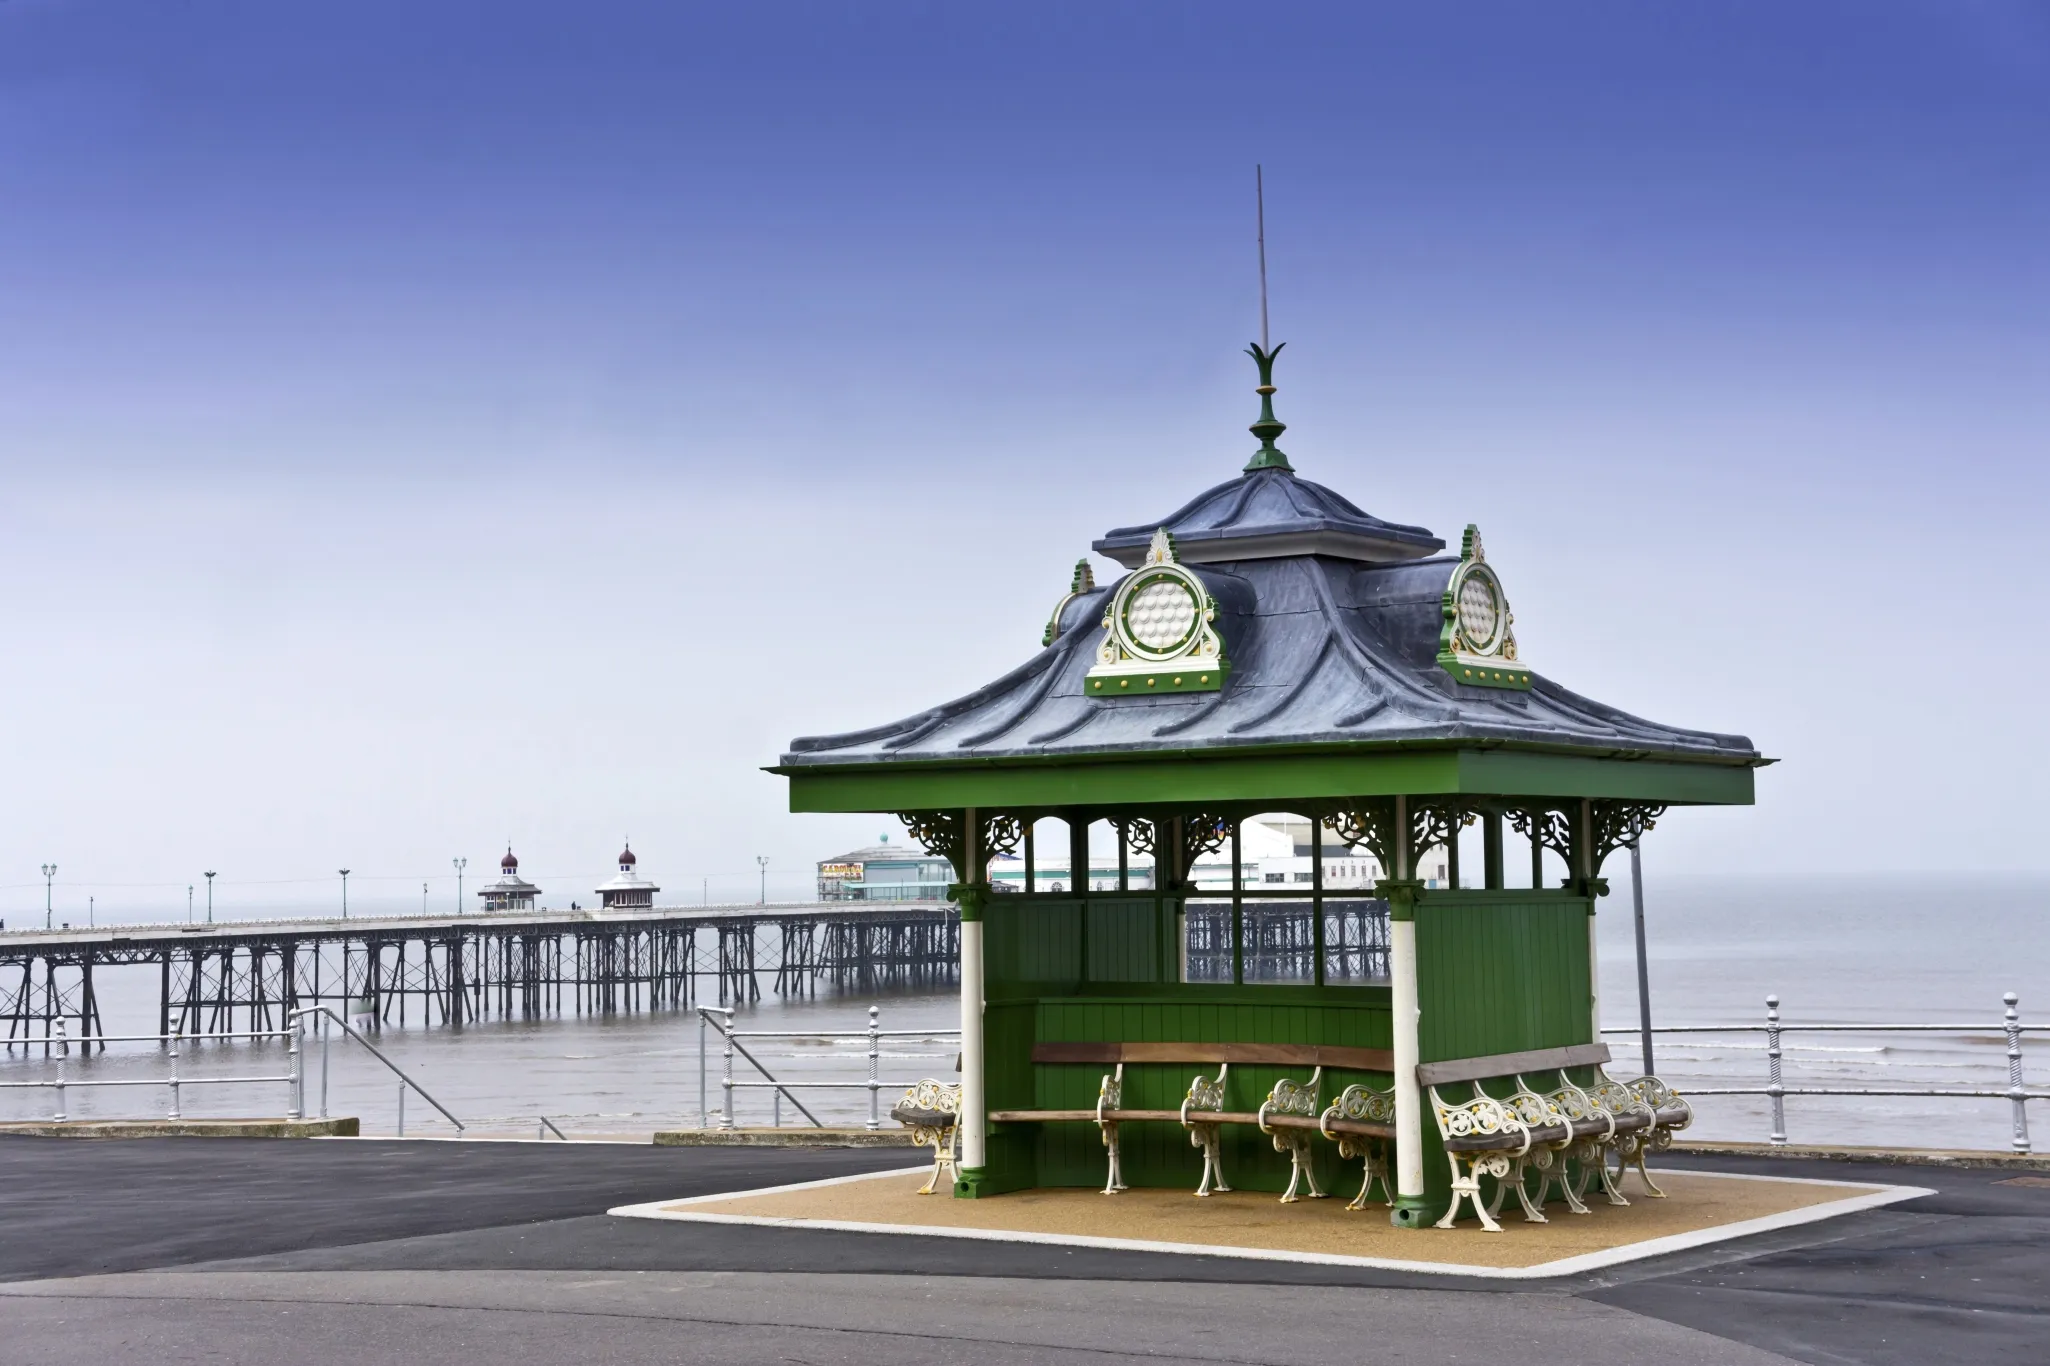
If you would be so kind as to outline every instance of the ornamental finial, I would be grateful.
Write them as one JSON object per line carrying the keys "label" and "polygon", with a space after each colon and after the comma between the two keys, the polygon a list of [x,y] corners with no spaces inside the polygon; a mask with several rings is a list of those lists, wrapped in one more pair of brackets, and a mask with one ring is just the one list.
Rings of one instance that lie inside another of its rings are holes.
{"label": "ornamental finial", "polygon": [[1276,469],[1293,472],[1293,468],[1285,454],[1275,446],[1274,441],[1286,429],[1286,425],[1277,419],[1273,411],[1272,396],[1276,391],[1272,378],[1273,363],[1286,343],[1276,344],[1270,350],[1255,342],[1248,349],[1258,368],[1261,381],[1255,392],[1261,396],[1261,417],[1248,428],[1262,443],[1244,468],[1248,474],[1263,469]]}

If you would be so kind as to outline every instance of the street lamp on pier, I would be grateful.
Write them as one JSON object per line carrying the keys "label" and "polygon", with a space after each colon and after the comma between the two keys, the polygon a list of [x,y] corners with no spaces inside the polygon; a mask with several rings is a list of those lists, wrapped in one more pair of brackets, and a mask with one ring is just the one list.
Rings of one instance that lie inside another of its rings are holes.
{"label": "street lamp on pier", "polygon": [[464,871],[467,865],[467,858],[458,857],[451,860],[456,873],[458,884],[457,914],[463,914],[462,882]]}
{"label": "street lamp on pier", "polygon": [[345,921],[348,917],[347,900],[347,880],[350,870],[346,868],[338,870],[342,883],[342,917]]}
{"label": "street lamp on pier", "polygon": [[41,866],[41,871],[46,880],[46,932],[53,927],[52,896],[52,881],[58,866],[53,863],[47,863]]}
{"label": "street lamp on pier", "polygon": [[194,889],[193,885],[188,884],[188,924],[192,923],[194,915],[193,905],[194,903]]}
{"label": "street lamp on pier", "polygon": [[757,856],[757,861],[761,874],[761,888],[759,904],[766,905],[766,871],[769,861],[768,856]]}
{"label": "street lamp on pier", "polygon": [[212,897],[213,881],[217,874],[215,870],[209,870],[204,873],[207,883],[208,891],[207,924],[213,924],[213,910]]}

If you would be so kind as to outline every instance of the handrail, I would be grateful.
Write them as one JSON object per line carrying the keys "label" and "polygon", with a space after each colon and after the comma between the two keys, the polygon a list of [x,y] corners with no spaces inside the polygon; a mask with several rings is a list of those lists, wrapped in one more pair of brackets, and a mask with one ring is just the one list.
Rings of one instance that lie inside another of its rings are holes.
{"label": "handrail", "polygon": [[[710,1014],[718,1008],[697,1007],[700,1020],[721,1031],[727,1045],[725,1085],[728,1093],[725,1118],[726,1127],[731,1127],[731,1091],[734,1085],[731,1075],[731,1055],[737,1050],[781,1095],[786,1096],[816,1127],[825,1128],[822,1122],[792,1093],[780,1082],[742,1045],[737,1042],[733,1031],[725,1024],[710,1019]],[[729,1016],[732,1011],[718,1011]]]}
{"label": "handrail", "polygon": [[403,1085],[412,1089],[444,1116],[460,1133],[465,1131],[465,1126],[452,1113],[331,1008],[325,1005],[296,1008],[289,1013],[296,1019],[312,1014],[322,1014],[341,1027],[347,1035],[353,1038],[397,1076]]}
{"label": "handrail", "polygon": [[[564,1133],[550,1120],[545,1116],[537,1116],[538,1126],[549,1132],[553,1132],[557,1138],[563,1141],[569,1141]],[[545,1133],[536,1135],[545,1140]]]}
{"label": "handrail", "polygon": [[[824,1126],[798,1100],[795,1090],[851,1090],[868,1092],[869,1112],[866,1127],[873,1132],[881,1127],[880,1092],[915,1084],[902,1081],[884,1082],[880,1075],[881,1044],[884,1039],[959,1040],[959,1028],[884,1030],[879,1025],[879,1007],[869,1006],[866,1028],[774,1031],[749,1031],[730,1028],[734,1010],[724,1007],[699,1007],[699,1065],[700,1127],[711,1129],[713,1115],[708,1102],[707,1025],[716,1026],[726,1041],[723,1076],[720,1083],[725,1093],[723,1107],[718,1113],[719,1128],[734,1129],[734,1091],[765,1088],[773,1093],[775,1124],[781,1126],[781,1101],[787,1095],[815,1125]],[[866,1040],[867,1079],[859,1081],[781,1081],[770,1075],[739,1041],[745,1039]],[[734,1079],[732,1059],[737,1050],[768,1080],[758,1081]],[[713,1015],[725,1017],[723,1022],[712,1020]]]}

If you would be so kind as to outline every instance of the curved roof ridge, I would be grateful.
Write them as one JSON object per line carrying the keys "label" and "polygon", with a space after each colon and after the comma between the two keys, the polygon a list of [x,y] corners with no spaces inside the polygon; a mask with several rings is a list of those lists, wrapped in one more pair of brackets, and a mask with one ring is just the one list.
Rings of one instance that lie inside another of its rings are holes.
{"label": "curved roof ridge", "polygon": [[1253,715],[1227,726],[1227,734],[1241,734],[1267,722],[1285,711],[1294,704],[1323,670],[1331,655],[1335,642],[1335,635],[1328,631],[1312,662],[1284,692],[1281,697]]}
{"label": "curved roof ridge", "polygon": [[995,739],[1022,724],[1045,698],[1061,675],[1070,655],[1083,640],[1083,633],[1076,628],[1062,633],[1046,650],[1057,654],[1061,657],[1046,668],[1035,685],[1028,689],[1004,719],[989,728],[965,736],[956,743],[956,748],[969,748]]}
{"label": "curved roof ridge", "polygon": [[[1461,711],[1454,703],[1427,694],[1410,680],[1392,676],[1353,636],[1351,626],[1338,608],[1328,576],[1330,568],[1312,559],[1316,569],[1310,576],[1320,610],[1329,628],[1340,638],[1349,659],[1369,684],[1377,686],[1378,694],[1385,703],[1403,714],[1423,719],[1443,721],[1458,720]],[[1400,700],[1394,695],[1397,688],[1407,695]]]}

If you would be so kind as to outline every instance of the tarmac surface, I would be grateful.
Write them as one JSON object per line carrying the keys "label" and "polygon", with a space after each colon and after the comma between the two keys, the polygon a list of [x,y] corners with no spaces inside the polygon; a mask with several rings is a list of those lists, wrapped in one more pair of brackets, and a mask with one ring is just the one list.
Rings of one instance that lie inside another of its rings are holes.
{"label": "tarmac surface", "polygon": [[0,1360],[32,1366],[199,1362],[374,1366],[446,1361],[506,1366],[638,1366],[642,1363],[1110,1363],[1137,1359],[1243,1363],[1560,1361],[1579,1366],[2018,1364],[2050,1359],[2050,1182],[1996,1171],[1691,1156],[1670,1166],[1924,1185],[1938,1193],[1899,1205],[1567,1280],[1521,1284],[1237,1259],[610,1218],[607,1207],[906,1166],[903,1151],[661,1148],[620,1145],[210,1139],[94,1141],[0,1137]]}

